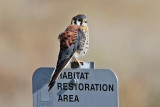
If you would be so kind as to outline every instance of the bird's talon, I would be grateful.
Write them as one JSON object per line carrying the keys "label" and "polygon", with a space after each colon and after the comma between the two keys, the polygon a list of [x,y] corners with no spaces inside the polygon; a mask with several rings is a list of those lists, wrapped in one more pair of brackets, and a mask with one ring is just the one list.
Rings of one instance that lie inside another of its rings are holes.
{"label": "bird's talon", "polygon": [[78,66],[83,65],[84,65],[84,62],[76,59],[75,60],[74,62],[78,64]]}
{"label": "bird's talon", "polygon": [[84,66],[84,62],[80,62],[82,66],[83,64]]}

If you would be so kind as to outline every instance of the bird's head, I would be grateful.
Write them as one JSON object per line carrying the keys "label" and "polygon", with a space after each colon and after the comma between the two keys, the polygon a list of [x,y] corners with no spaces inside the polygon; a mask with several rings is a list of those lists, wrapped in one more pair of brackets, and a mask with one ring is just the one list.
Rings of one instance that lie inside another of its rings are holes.
{"label": "bird's head", "polygon": [[87,26],[87,17],[85,15],[81,14],[78,15],[73,17],[71,21],[71,24],[76,25],[83,26]]}

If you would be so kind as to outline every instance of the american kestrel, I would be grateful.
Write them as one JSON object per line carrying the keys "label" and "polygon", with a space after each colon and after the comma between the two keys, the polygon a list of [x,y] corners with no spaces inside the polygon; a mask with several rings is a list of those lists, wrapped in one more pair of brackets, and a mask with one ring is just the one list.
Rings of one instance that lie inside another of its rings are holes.
{"label": "american kestrel", "polygon": [[66,29],[64,32],[59,35],[60,45],[60,50],[58,58],[57,65],[52,75],[48,87],[49,85],[49,90],[48,90],[49,92],[54,85],[61,72],[66,65],[71,61],[73,61],[77,63],[79,65],[83,65],[83,61],[78,60],[78,58],[85,55],[86,54],[89,47],[89,32],[87,24],[87,17],[85,15],[81,14],[78,15],[72,18],[71,23]]}

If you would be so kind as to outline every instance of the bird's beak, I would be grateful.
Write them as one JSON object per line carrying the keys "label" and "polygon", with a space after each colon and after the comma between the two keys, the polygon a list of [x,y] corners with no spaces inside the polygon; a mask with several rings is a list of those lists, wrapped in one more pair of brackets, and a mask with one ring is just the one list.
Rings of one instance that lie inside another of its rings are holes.
{"label": "bird's beak", "polygon": [[85,23],[87,23],[87,20],[85,19],[82,21]]}

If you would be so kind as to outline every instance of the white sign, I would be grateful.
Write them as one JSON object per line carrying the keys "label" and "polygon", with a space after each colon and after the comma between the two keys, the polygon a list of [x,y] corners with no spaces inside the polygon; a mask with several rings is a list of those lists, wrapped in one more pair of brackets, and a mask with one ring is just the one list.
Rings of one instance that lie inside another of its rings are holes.
{"label": "white sign", "polygon": [[[64,69],[58,79],[54,86],[51,90],[52,91],[48,92],[48,83],[51,75],[54,69],[52,68],[40,68],[35,71],[35,72],[33,76],[33,107],[118,107],[118,93],[117,78],[115,74],[111,71],[107,69]],[[77,82],[75,83],[73,85],[73,82]]]}

